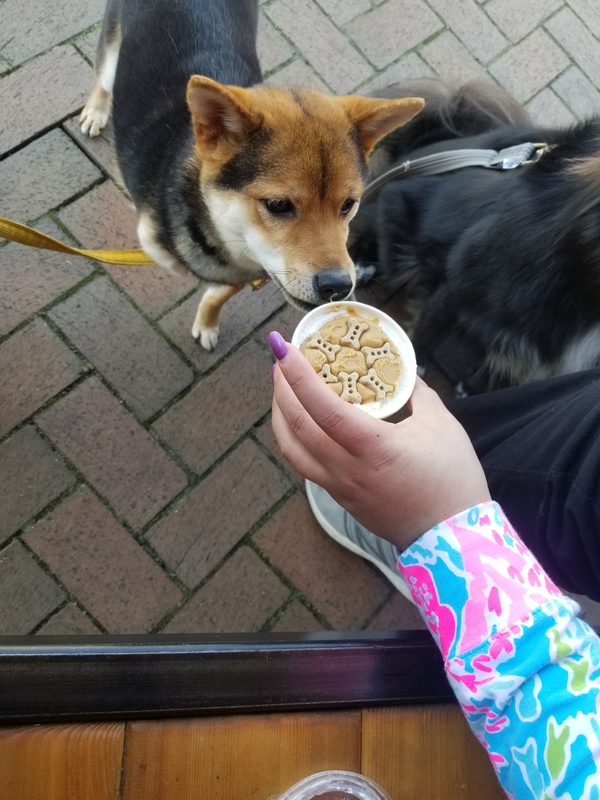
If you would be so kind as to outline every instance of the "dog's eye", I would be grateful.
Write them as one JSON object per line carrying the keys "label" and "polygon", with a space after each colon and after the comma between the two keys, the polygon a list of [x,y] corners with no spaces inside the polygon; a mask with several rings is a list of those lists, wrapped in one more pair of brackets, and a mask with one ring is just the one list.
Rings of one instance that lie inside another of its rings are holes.
{"label": "dog's eye", "polygon": [[353,198],[347,198],[341,206],[340,213],[342,216],[346,216],[352,209],[354,207],[355,201]]}
{"label": "dog's eye", "polygon": [[287,199],[266,199],[262,201],[265,207],[272,215],[288,217],[293,215],[295,208],[292,202]]}

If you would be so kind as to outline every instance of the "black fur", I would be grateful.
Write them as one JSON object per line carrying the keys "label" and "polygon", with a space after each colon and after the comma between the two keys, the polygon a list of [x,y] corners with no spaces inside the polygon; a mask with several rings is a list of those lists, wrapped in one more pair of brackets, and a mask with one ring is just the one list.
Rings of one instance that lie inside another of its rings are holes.
{"label": "black fur", "polygon": [[[513,99],[495,88],[470,84],[453,93],[440,84],[429,82],[389,91],[390,96],[423,96],[427,103],[424,111],[385,140],[378,157],[380,172],[393,163],[439,151],[467,147],[499,149],[523,142],[546,142],[553,148],[536,163],[501,172],[475,167],[431,177],[404,177],[385,186],[373,201],[361,208],[353,222],[351,254],[363,266],[376,265],[376,279],[394,291],[402,291],[408,305],[416,309],[413,338],[420,363],[425,362],[442,342],[459,334],[470,346],[472,373],[458,376],[480,389],[516,383],[599,365],[600,356],[600,119],[593,119],[569,129],[548,129],[534,126]],[[590,159],[586,177],[573,173],[572,166],[583,159]]]}
{"label": "black fur", "polygon": [[[223,83],[247,86],[261,82],[261,72],[255,49],[257,18],[256,2],[245,0],[171,0],[166,14],[164,0],[129,0],[119,3],[122,41],[114,90],[113,108],[116,146],[124,178],[131,193],[135,195],[140,186],[145,198],[156,184],[162,169],[172,170],[178,163],[165,163],[165,156],[182,150],[187,159],[191,150],[192,132],[190,116],[186,103],[186,88],[190,75],[201,74]],[[172,145],[181,140],[181,148]]]}
{"label": "black fur", "polygon": [[164,0],[109,0],[104,25],[109,28],[115,18],[119,22],[122,37],[113,95],[113,112],[116,149],[125,184],[137,207],[156,209],[162,224],[159,233],[164,247],[177,253],[177,231],[185,219],[189,236],[204,252],[214,255],[217,251],[207,241],[203,231],[210,229],[208,213],[197,190],[198,176],[187,163],[192,149],[193,135],[190,114],[186,104],[186,88],[190,75],[201,74],[223,83],[244,86],[260,83],[262,77],[255,47],[257,23],[257,4],[255,0],[169,0],[166,12]]}

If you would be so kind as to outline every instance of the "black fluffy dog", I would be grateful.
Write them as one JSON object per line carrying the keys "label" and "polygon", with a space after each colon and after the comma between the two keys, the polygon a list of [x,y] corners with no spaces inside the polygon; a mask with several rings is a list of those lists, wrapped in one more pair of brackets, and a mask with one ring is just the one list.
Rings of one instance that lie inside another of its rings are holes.
{"label": "black fluffy dog", "polygon": [[410,330],[421,364],[445,342],[460,340],[468,344],[470,370],[453,378],[467,380],[473,390],[483,390],[591,368],[600,363],[600,118],[567,129],[537,128],[513,99],[493,86],[471,83],[453,92],[439,82],[428,81],[388,90],[388,96],[418,95],[426,99],[425,110],[406,125],[386,138],[377,156],[375,175],[396,163],[437,152],[462,148],[500,149],[525,142],[545,142],[550,148],[537,161],[504,172],[472,166],[436,176],[421,177],[408,175],[385,185],[370,203],[362,206],[352,225],[351,253],[361,266],[375,272],[375,278],[395,292],[401,291],[411,319]]}

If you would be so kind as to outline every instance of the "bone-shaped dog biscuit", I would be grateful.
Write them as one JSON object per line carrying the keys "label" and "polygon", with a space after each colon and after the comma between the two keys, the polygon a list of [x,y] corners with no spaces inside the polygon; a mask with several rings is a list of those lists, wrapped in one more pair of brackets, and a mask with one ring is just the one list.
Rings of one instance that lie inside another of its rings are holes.
{"label": "bone-shaped dog biscuit", "polygon": [[357,350],[360,349],[360,335],[369,328],[369,323],[365,321],[361,321],[350,319],[348,321],[347,332],[341,339],[341,344],[347,344]]}
{"label": "bone-shaped dog biscuit", "polygon": [[317,374],[319,378],[320,377],[327,383],[334,383],[338,382],[338,377],[332,373],[330,363],[325,363],[322,368]]}
{"label": "bone-shaped dog biscuit", "polygon": [[380,358],[386,358],[393,360],[397,357],[392,351],[391,346],[389,342],[387,342],[381,347],[376,348],[368,347],[361,347],[361,351],[365,355],[367,366],[371,367],[376,360]]}
{"label": "bone-shaped dog biscuit", "polygon": [[342,384],[342,388],[341,399],[354,404],[358,404],[362,403],[362,398],[357,388],[357,383],[360,375],[356,372],[349,373],[343,372],[338,373],[338,378]]}
{"label": "bone-shaped dog biscuit", "polygon": [[306,343],[306,346],[310,348],[312,347],[318,349],[324,353],[330,363],[334,361],[337,353],[341,349],[339,345],[333,344],[324,339],[322,335],[318,335]]}
{"label": "bone-shaped dog biscuit", "polygon": [[301,345],[301,349],[317,374],[343,401],[365,405],[386,399],[395,392],[402,372],[402,360],[394,345],[375,320],[352,315],[332,318]]}
{"label": "bone-shaped dog biscuit", "polygon": [[378,376],[375,368],[371,367],[368,371],[367,374],[359,379],[360,383],[371,388],[376,394],[377,400],[384,400],[386,396],[394,391],[394,386],[383,382]]}

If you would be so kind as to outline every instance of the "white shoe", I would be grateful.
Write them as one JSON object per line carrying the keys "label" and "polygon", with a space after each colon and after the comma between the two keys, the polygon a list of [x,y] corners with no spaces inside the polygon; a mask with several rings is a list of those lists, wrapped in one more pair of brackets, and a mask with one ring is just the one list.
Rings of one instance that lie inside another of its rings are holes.
{"label": "white shoe", "polygon": [[325,532],[339,544],[354,553],[368,560],[376,566],[394,586],[399,591],[409,600],[414,603],[412,595],[406,581],[396,568],[399,550],[386,540],[374,534],[359,523],[320,486],[307,480],[305,485],[308,502],[316,519]]}

